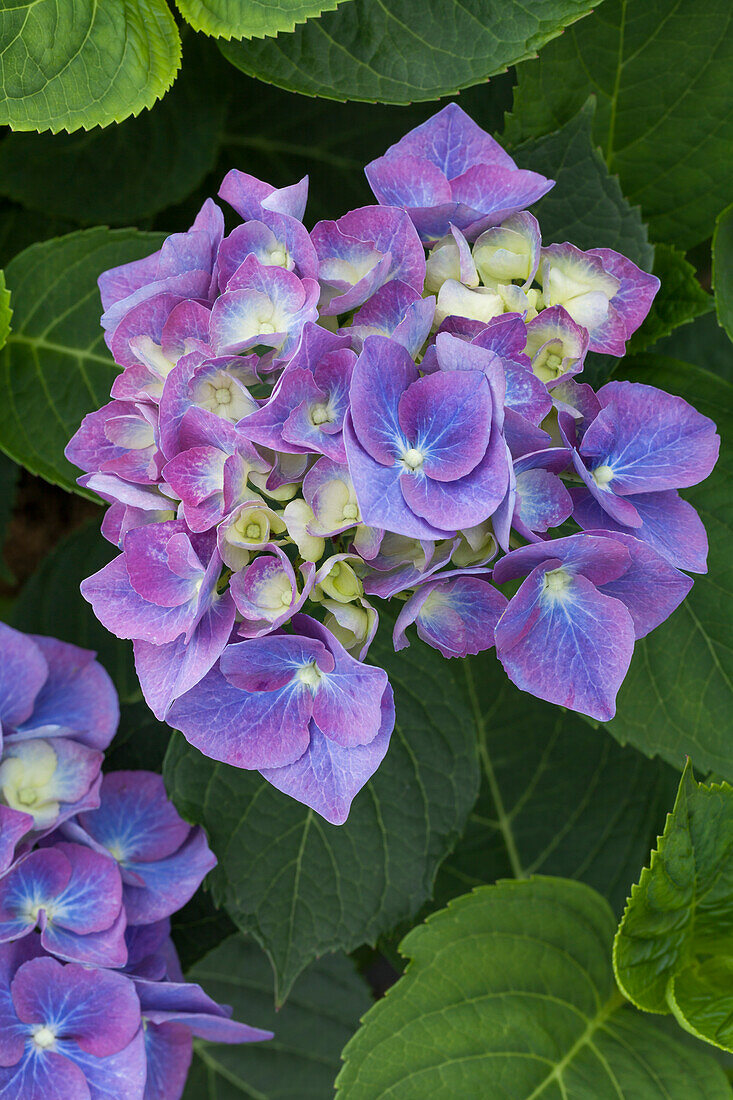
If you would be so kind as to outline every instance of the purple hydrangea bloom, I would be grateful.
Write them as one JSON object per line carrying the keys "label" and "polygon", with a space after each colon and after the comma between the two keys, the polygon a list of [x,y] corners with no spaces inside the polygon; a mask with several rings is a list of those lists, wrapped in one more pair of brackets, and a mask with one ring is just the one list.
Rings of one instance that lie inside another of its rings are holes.
{"label": "purple hydrangea bloom", "polygon": [[205,833],[200,827],[192,828],[183,820],[167,797],[161,775],[144,771],[121,771],[107,774],[102,779],[100,808],[78,814],[77,820],[64,826],[65,835],[96,852],[112,858],[119,865],[123,886],[123,900],[128,922],[133,925],[157,922],[180,909],[193,895],[216,861],[207,844]]}
{"label": "purple hydrangea bloom", "polygon": [[228,645],[219,663],[202,682],[175,703],[168,715],[168,722],[208,756],[244,768],[259,770],[280,789],[298,791],[297,796],[335,824],[345,820],[351,800],[377,767],[385,753],[395,718],[386,673],[355,660],[322,625],[300,613],[293,618],[294,635],[277,634]]}
{"label": "purple hydrangea bloom", "polygon": [[369,336],[356,365],[351,388],[351,413],[345,429],[347,454],[361,513],[365,523],[415,538],[444,538],[451,532],[488,518],[504,497],[508,482],[507,451],[497,430],[491,388],[483,369],[487,354],[455,339],[456,351],[465,356],[467,369],[441,371],[421,377],[407,351],[394,341]]}
{"label": "purple hydrangea bloom", "polygon": [[580,711],[605,722],[615,714],[615,697],[630,663],[634,642],[669,616],[689,592],[691,581],[650,548],[631,536],[617,536],[608,532],[593,532],[528,545],[506,555],[494,566],[493,579],[498,584],[521,576],[527,577],[510,601],[496,628],[496,653],[513,683],[543,699]]}
{"label": "purple hydrangea bloom", "polygon": [[534,172],[518,169],[514,161],[492,137],[479,128],[457,104],[451,103],[390,147],[385,155],[367,164],[366,176],[379,203],[405,208],[425,243],[433,242],[446,235],[452,225],[462,230],[469,239],[474,239],[483,229],[501,222],[514,212],[523,210],[549,191],[554,182]]}
{"label": "purple hydrangea bloom", "polygon": [[39,946],[31,938],[0,946],[0,1096],[5,1100],[79,1100],[88,1097],[113,1097],[117,1100],[143,1100],[146,1076],[146,1061],[139,999],[132,981],[120,974],[71,963],[64,965],[52,958],[39,956]]}
{"label": "purple hydrangea bloom", "polygon": [[495,628],[507,604],[507,599],[483,578],[463,570],[446,572],[419,585],[403,607],[394,628],[394,648],[399,650],[409,645],[405,632],[410,623],[415,623],[419,637],[428,644],[437,649],[447,658],[476,654],[493,646]]}
{"label": "purple hydrangea bloom", "polygon": [[122,967],[128,959],[124,936],[126,918],[122,903],[122,884],[119,871],[113,860],[77,844],[60,842],[51,847],[37,849],[17,861],[0,880],[0,943],[26,936],[39,927],[41,944],[48,952],[66,960],[108,967]]}
{"label": "purple hydrangea bloom", "polygon": [[346,313],[362,305],[381,287],[394,279],[421,293],[425,277],[425,255],[418,236],[405,210],[390,206],[358,208],[336,221],[322,221],[317,224],[311,234],[319,262],[319,277],[322,289],[321,313],[326,316]]}

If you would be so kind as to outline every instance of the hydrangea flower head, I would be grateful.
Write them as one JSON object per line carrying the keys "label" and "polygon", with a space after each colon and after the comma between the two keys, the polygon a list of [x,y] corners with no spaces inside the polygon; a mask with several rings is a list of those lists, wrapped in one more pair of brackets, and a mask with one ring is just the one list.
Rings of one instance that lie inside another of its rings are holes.
{"label": "hydrangea flower head", "polygon": [[673,612],[692,583],[680,570],[704,571],[707,543],[698,514],[677,492],[708,476],[718,452],[714,425],[682,400],[641,384],[613,381],[596,392],[581,377],[588,353],[621,355],[650,308],[660,281],[614,250],[542,242],[542,226],[529,207],[553,186],[552,180],[521,168],[455,104],[448,105],[366,167],[377,202],[306,230],[307,178],[281,189],[233,169],[219,191],[243,221],[227,233],[216,204],[207,203],[189,232],[173,236],[156,255],[102,276],[104,328],[121,368],[111,403],[87,418],[67,451],[85,472],[82,481],[111,503],[102,529],[121,553],[81,588],[103,623],[120,637],[133,638],[140,685],[151,708],[212,758],[253,771],[337,824],[387,752],[395,713],[385,673],[366,662],[379,627],[378,600],[399,600],[400,612],[390,625],[396,650],[406,645],[412,632],[450,659],[496,647],[507,673],[522,689],[605,721],[610,717],[637,638]]}

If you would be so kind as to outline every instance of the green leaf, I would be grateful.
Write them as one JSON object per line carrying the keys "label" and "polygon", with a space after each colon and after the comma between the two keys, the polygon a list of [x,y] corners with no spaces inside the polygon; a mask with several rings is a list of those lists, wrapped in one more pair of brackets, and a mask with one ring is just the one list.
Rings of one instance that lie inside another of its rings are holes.
{"label": "green leaf", "polygon": [[[244,166],[253,174],[278,186],[285,186],[309,173],[310,181],[307,221],[312,223],[320,218],[337,218],[346,210],[375,202],[366,179],[363,165],[380,155],[411,128],[422,123],[434,113],[435,104],[418,104],[396,111],[381,104],[347,103],[311,99],[254,81],[231,68],[233,90],[223,143],[229,164]],[[491,132],[501,128],[503,116],[511,101],[514,74],[506,73],[486,84],[466,91],[460,95],[461,106],[484,128]]]}
{"label": "green leaf", "polygon": [[19,467],[0,452],[0,582],[9,584],[13,583],[13,575],[4,560],[2,554],[7,532],[7,527],[12,515],[16,494],[19,471]]}
{"label": "green leaf", "polygon": [[221,58],[217,50],[191,36],[186,41],[183,69],[172,90],[153,111],[145,112],[119,126],[72,134],[10,134],[0,145],[0,194],[48,216],[71,219],[81,225],[109,224],[130,225],[184,199],[215,166],[227,103],[215,70],[216,61],[221,69]]}
{"label": "green leaf", "polygon": [[[184,973],[205,955],[225,939],[236,932],[236,927],[223,909],[217,909],[214,905],[208,890],[203,886],[185,906],[174,914],[171,919],[171,932]],[[272,977],[270,965],[265,961],[268,985],[272,983]]]}
{"label": "green leaf", "polygon": [[631,353],[643,351],[658,340],[669,335],[678,328],[711,311],[714,305],[711,297],[699,283],[694,268],[678,250],[665,244],[657,244],[655,248],[653,272],[660,280],[661,284],[650,311],[642,325],[632,337],[628,347]]}
{"label": "green leaf", "polygon": [[257,38],[293,31],[295,27],[309,19],[334,10],[340,4],[347,3],[351,0],[279,0],[275,3],[270,0],[176,0],[177,5],[184,18],[198,31],[227,40]]}
{"label": "green leaf", "polygon": [[13,310],[10,305],[11,299],[10,291],[7,289],[4,271],[0,270],[0,350],[4,347],[11,329],[11,321]]}
{"label": "green leaf", "polygon": [[39,212],[30,211],[17,204],[4,200],[0,200],[0,267],[6,266],[12,258],[31,244],[54,237],[61,236],[76,229],[75,224],[67,220],[49,217]]}
{"label": "green leaf", "polygon": [[97,523],[89,523],[71,534],[50,551],[40,567],[22,589],[15,604],[11,625],[22,631],[54,636],[66,641],[97,652],[99,660],[112,677],[123,704],[140,701],[140,690],[134,669],[131,643],[118,640],[101,626],[79,591],[79,585],[84,578],[106,565],[117,551],[100,536]]}
{"label": "green leaf", "polygon": [[718,216],[713,241],[713,280],[716,310],[720,325],[725,329],[729,337],[733,340],[733,203]]}
{"label": "green leaf", "polygon": [[553,130],[576,112],[591,92],[597,96],[598,110],[594,126],[594,138],[602,146],[609,169],[620,176],[625,195],[641,205],[654,237],[686,249],[709,236],[716,214],[729,199],[733,161],[733,10],[728,0],[674,0],[606,0],[600,9],[547,47],[537,61],[520,69],[513,111],[506,133],[513,142]]}
{"label": "green leaf", "polygon": [[0,0],[0,40],[3,44],[0,74],[0,124],[25,131],[89,129],[120,121],[151,106],[171,87],[180,63],[181,47],[175,21],[165,0],[18,0]]}
{"label": "green leaf", "polygon": [[543,174],[556,180],[554,188],[532,208],[540,222],[544,244],[569,241],[584,250],[595,247],[613,248],[627,256],[644,269],[651,270],[654,258],[654,248],[648,243],[647,227],[643,224],[638,207],[632,207],[624,197],[617,178],[610,175],[592,139],[594,104],[590,99],[579,113],[557,131],[544,137],[526,142],[511,152],[520,166]]}
{"label": "green leaf", "polygon": [[702,772],[714,771],[733,780],[733,743],[730,736],[731,691],[733,684],[733,558],[729,550],[733,542],[733,499],[729,490],[733,476],[733,388],[727,382],[692,365],[648,354],[626,360],[617,375],[650,384],[681,396],[717,423],[722,439],[721,455],[716,469],[706,481],[683,494],[698,511],[706,527],[710,545],[708,576],[696,576],[691,594],[669,620],[636,644],[631,666],[618,697],[616,717],[606,726],[622,744],[629,742],[648,755],[657,754],[678,768],[687,754]]}
{"label": "green leaf", "polygon": [[637,1100],[729,1100],[733,1094],[718,1063],[671,1039],[650,1020],[624,1004],[614,982],[610,954],[615,920],[606,902],[588,887],[565,879],[537,878],[481,888],[456,900],[409,933],[400,949],[410,960],[405,974],[370,1011],[344,1051],[345,1065],[337,1081],[337,1095],[345,1100],[454,1100],[458,1097],[485,1097],[494,1100],[611,1100],[633,1096]]}
{"label": "green leaf", "polygon": [[678,774],[659,761],[648,761],[636,751],[621,748],[601,730],[592,730],[580,717],[533,698],[512,686],[493,654],[484,654],[461,663],[478,716],[480,758],[483,766],[482,788],[463,837],[439,870],[434,899],[437,906],[475,886],[509,876],[521,878],[540,873],[578,879],[599,890],[620,914],[632,883],[663,822],[665,810],[677,785]]}
{"label": "green leaf", "polygon": [[338,1071],[340,1051],[372,1000],[367,985],[356,973],[352,962],[343,956],[329,957],[314,964],[300,977],[285,1008],[275,1013],[273,1006],[272,974],[264,953],[242,935],[231,936],[189,971],[186,979],[200,983],[215,1000],[233,1005],[235,1019],[276,1032],[272,1040],[260,1043],[230,1046],[196,1042],[194,1062],[183,1100],[324,1100],[333,1095],[333,1082]]}
{"label": "green leaf", "polygon": [[220,864],[211,877],[214,902],[223,903],[239,927],[252,935],[267,951],[276,973],[278,1000],[283,1000],[300,971],[323,952],[352,949],[375,938],[416,913],[431,892],[437,866],[459,838],[478,791],[475,729],[458,662],[448,663],[432,650],[416,646],[395,656],[388,638],[378,638],[369,656],[386,669],[395,690],[397,723],[388,753],[373,779],[356,798],[346,824],[331,826],[312,811],[274,789],[258,775],[206,759],[177,735],[172,739],[165,765],[166,786],[181,812],[187,819],[204,825]]}
{"label": "green leaf", "polygon": [[90,496],[75,485],[79,471],[64,458],[63,450],[85,414],[109,400],[109,389],[117,372],[104,343],[99,321],[101,308],[96,280],[102,271],[151,253],[161,244],[162,235],[126,230],[95,228],[31,246],[12,260],[5,271],[13,308],[13,330],[0,354],[0,449],[31,471],[62,487]]}
{"label": "green leaf", "polygon": [[416,7],[414,0],[354,0],[295,29],[294,34],[269,40],[225,44],[221,48],[228,60],[248,74],[291,91],[340,100],[360,100],[399,104],[435,99],[477,83],[532,55],[565,27],[592,10],[588,0],[537,0],[530,5],[514,0],[424,0]]}
{"label": "green leaf", "polygon": [[727,381],[733,383],[733,348],[724,330],[720,328],[714,311],[699,317],[690,324],[675,330],[671,335],[660,340],[648,349],[650,353],[692,363],[723,378]]}
{"label": "green leaf", "polygon": [[689,762],[680,783],[674,808],[638,884],[634,886],[614,942],[614,968],[620,988],[633,1003],[648,1012],[666,1013],[673,1011],[680,1024],[696,1036],[729,1050],[733,1049],[733,827],[733,789],[726,783],[707,786],[696,782]]}
{"label": "green leaf", "polygon": [[668,994],[669,1004],[676,1019],[691,1034],[729,1052],[733,1051],[733,958],[721,956],[690,965],[672,980]]}

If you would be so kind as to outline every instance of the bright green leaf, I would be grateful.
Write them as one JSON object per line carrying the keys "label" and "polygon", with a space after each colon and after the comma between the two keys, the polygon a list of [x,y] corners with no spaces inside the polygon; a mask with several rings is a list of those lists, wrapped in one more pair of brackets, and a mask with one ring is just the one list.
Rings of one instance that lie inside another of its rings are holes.
{"label": "bright green leaf", "polygon": [[492,652],[461,662],[478,717],[480,758],[483,766],[482,788],[465,833],[439,871],[434,901],[439,904],[477,885],[510,876],[523,878],[539,873],[578,879],[599,890],[620,914],[641,865],[662,824],[679,776],[660,761],[650,761],[631,749],[622,749],[603,730],[593,730],[578,716],[538,700],[512,686]]}
{"label": "bright green leaf", "polygon": [[0,270],[0,350],[4,347],[11,329],[11,321],[13,310],[11,307],[11,292],[7,289],[4,271]]}
{"label": "bright green leaf", "polygon": [[296,26],[323,13],[332,11],[340,4],[351,2],[351,0],[176,0],[177,5],[184,18],[198,31],[227,40],[257,38],[293,31]]}
{"label": "bright green leaf", "polygon": [[175,22],[166,0],[25,0],[0,0],[0,41],[2,45],[2,65],[0,69],[0,123],[24,131],[89,129],[120,121],[151,106],[171,87],[180,63],[181,45]]}
{"label": "bright green leaf", "polygon": [[345,1066],[338,1079],[337,1095],[344,1100],[455,1100],[459,1097],[499,1100],[599,1100],[730,1100],[732,1090],[716,1061],[673,1040],[653,1022],[625,1004],[614,983],[610,954],[615,920],[606,902],[587,886],[564,879],[536,878],[486,887],[459,898],[409,933],[400,949],[410,960],[405,974],[365,1016],[362,1026],[344,1050]]}
{"label": "bright green leaf", "polygon": [[537,61],[522,67],[506,135],[514,141],[552,131],[575,113],[592,92],[599,102],[593,133],[604,152],[609,169],[620,176],[624,192],[632,202],[640,204],[656,238],[686,249],[710,235],[716,214],[729,199],[733,167],[733,9],[727,0],[611,0],[606,0],[597,11],[547,47]]}
{"label": "bright green leaf", "polygon": [[447,662],[434,651],[418,645],[395,656],[389,638],[379,638],[369,656],[387,670],[396,693],[397,724],[386,759],[365,789],[355,798],[347,823],[336,827],[265,782],[258,773],[239,770],[205,758],[178,736],[172,739],[165,767],[166,784],[182,815],[205,826],[220,864],[211,877],[215,903],[223,903],[238,926],[264,946],[276,971],[278,996],[282,1001],[300,971],[323,952],[352,949],[381,935],[417,912],[430,893],[437,867],[461,834],[478,789],[475,729],[459,662]]}
{"label": "bright green leaf", "polygon": [[235,1019],[276,1032],[273,1040],[235,1047],[196,1042],[194,1062],[183,1100],[326,1100],[333,1095],[333,1083],[339,1068],[339,1054],[371,1002],[368,986],[356,973],[352,962],[343,956],[326,958],[312,965],[299,979],[286,1006],[276,1013],[273,1004],[272,972],[265,956],[251,941],[240,935],[228,939],[188,972],[188,980],[199,982],[213,999],[233,1006]]}
{"label": "bright green leaf", "polygon": [[227,102],[226,90],[217,78],[216,62],[221,69],[221,56],[213,46],[197,41],[192,34],[187,38],[182,72],[170,93],[155,108],[116,126],[71,134],[10,134],[0,145],[0,193],[30,209],[54,217],[71,219],[81,225],[111,224],[130,225],[184,199],[215,166]]}
{"label": "bright green leaf", "polygon": [[117,371],[106,348],[99,320],[102,311],[96,280],[102,271],[153,252],[160,244],[162,235],[97,228],[33,245],[10,262],[5,273],[13,307],[13,329],[0,355],[0,448],[32,472],[68,489],[78,491],[75,480],[79,473],[65,458],[62,451],[86,414],[109,400],[109,389]]}
{"label": "bright green leaf", "polygon": [[722,212],[718,218],[713,239],[713,280],[716,309],[719,322],[733,341],[733,203]]}
{"label": "bright green leaf", "polygon": [[712,770],[733,781],[733,742],[730,736],[731,694],[733,686],[733,541],[733,499],[730,489],[733,478],[733,387],[725,381],[694,366],[650,354],[628,358],[618,374],[680,395],[703,413],[716,421],[723,441],[717,467],[709,479],[683,494],[697,509],[705,525],[710,545],[708,576],[695,576],[691,594],[670,619],[636,644],[631,666],[618,697],[616,717],[606,726],[622,744],[628,742],[648,755],[657,754],[678,768],[689,754],[697,768],[706,773]]}
{"label": "bright green leaf", "polygon": [[708,959],[701,963],[694,963],[672,979],[668,993],[668,1002],[677,1021],[690,1033],[727,1051],[733,1051],[733,957],[720,956]]}
{"label": "bright green leaf", "polygon": [[658,340],[669,335],[681,326],[692,322],[695,318],[711,311],[713,306],[712,298],[702,287],[696,276],[695,269],[678,250],[668,245],[658,244],[655,248],[653,272],[660,280],[661,285],[646,319],[631,339],[628,350],[632,353],[643,351]]}
{"label": "bright green leaf", "polygon": [[[103,628],[78,590],[82,580],[108,563],[116,552],[100,535],[97,523],[92,522],[70,534],[54,548],[49,545],[49,552],[41,566],[24,586],[16,601],[11,625],[22,631],[54,636],[66,641],[97,652],[99,660],[111,675],[123,704],[140,701],[140,690],[134,669],[131,644],[117,639]],[[141,717],[140,712],[135,710],[135,717]]]}
{"label": "bright green leaf", "polygon": [[634,886],[614,942],[614,968],[620,988],[633,1003],[648,1012],[667,1013],[673,1010],[678,1022],[699,1037],[731,1050],[733,1037],[733,848],[733,789],[726,783],[707,786],[696,783],[689,763],[682,777],[674,808],[638,884]]}
{"label": "bright green leaf", "polygon": [[528,141],[511,151],[520,167],[540,172],[556,181],[554,188],[532,208],[540,223],[544,243],[569,241],[582,249],[605,247],[621,252],[644,269],[651,270],[655,251],[648,241],[647,227],[643,224],[638,207],[632,207],[624,197],[617,178],[610,174],[592,140],[594,105],[592,100],[586,103],[580,112],[557,131],[544,137]]}
{"label": "bright green leaf", "polygon": [[221,45],[227,59],[248,74],[291,91],[340,100],[368,100],[399,104],[435,99],[477,83],[534,54],[536,50],[593,8],[587,0],[535,0],[530,6],[517,0],[424,0],[416,6],[415,0],[352,0],[335,10],[296,28],[293,34],[272,39]]}

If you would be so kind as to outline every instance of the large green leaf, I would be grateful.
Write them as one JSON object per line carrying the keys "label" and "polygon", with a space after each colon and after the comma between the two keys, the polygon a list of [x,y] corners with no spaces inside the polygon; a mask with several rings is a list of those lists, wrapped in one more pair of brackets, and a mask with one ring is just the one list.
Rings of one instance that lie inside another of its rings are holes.
{"label": "large green leaf", "polygon": [[660,280],[660,288],[653,302],[649,313],[641,326],[629,341],[629,351],[633,353],[641,352],[657,341],[671,334],[682,325],[687,325],[698,317],[709,313],[713,307],[713,300],[698,281],[695,270],[682,253],[673,247],[659,243],[655,248],[653,272]]}
{"label": "large green leaf", "polygon": [[7,533],[7,527],[12,514],[16,493],[19,470],[19,467],[4,455],[0,453],[0,582],[11,583],[13,579],[12,575],[2,556]]}
{"label": "large green leaf", "polygon": [[[108,563],[116,551],[100,536],[97,523],[89,523],[71,534],[50,551],[41,566],[24,586],[15,604],[11,625],[23,631],[55,636],[63,640],[97,652],[100,661],[111,675],[123,704],[138,701],[141,695],[134,669],[131,643],[118,640],[101,626],[78,590],[82,580]],[[143,717],[136,711],[136,718]]]}
{"label": "large green leaf", "polygon": [[417,6],[413,0],[352,0],[335,10],[296,28],[293,34],[269,40],[231,43],[221,46],[227,59],[248,74],[292,91],[341,100],[351,99],[400,104],[435,99],[481,81],[532,55],[544,44],[593,8],[587,0],[536,0],[530,6],[517,0],[424,0]]}
{"label": "large green leaf", "polygon": [[708,576],[695,577],[694,587],[685,602],[668,621],[636,644],[630,669],[618,697],[617,715],[606,727],[622,742],[629,742],[649,755],[657,754],[679,768],[688,754],[702,772],[715,771],[725,778],[733,779],[733,743],[729,734],[733,680],[733,557],[730,551],[733,540],[733,498],[729,489],[733,475],[733,387],[725,381],[694,366],[649,354],[624,361],[623,376],[681,395],[696,408],[716,421],[722,437],[721,457],[711,478],[683,494],[697,509],[707,529],[710,547]]}
{"label": "large green leaf", "polygon": [[85,225],[105,224],[130,225],[184,199],[204,178],[216,162],[227,101],[226,89],[217,77],[216,66],[222,67],[219,51],[189,35],[185,43],[183,69],[172,90],[153,111],[147,111],[117,126],[72,134],[10,134],[0,145],[0,193],[32,210]]}
{"label": "large green leaf", "polygon": [[594,104],[590,99],[577,114],[558,130],[543,137],[526,141],[512,152],[521,168],[529,168],[556,180],[554,188],[532,208],[540,223],[544,243],[570,241],[580,248],[607,247],[619,251],[647,270],[651,270],[655,251],[648,241],[647,228],[642,221],[638,207],[632,207],[624,197],[617,178],[610,174],[592,140]]}
{"label": "large green leaf", "polygon": [[[223,145],[226,152],[226,168],[237,166],[282,187],[309,174],[310,184],[307,217],[309,224],[321,218],[336,218],[349,209],[375,202],[364,173],[364,164],[379,156],[410,129],[434,114],[435,104],[416,104],[397,111],[378,103],[336,103],[326,100],[314,100],[253,80],[231,69],[233,87]],[[461,106],[484,128],[493,133],[501,127],[505,110],[510,106],[514,75],[506,72],[485,85],[466,90],[460,97]]]}
{"label": "large green leaf", "polygon": [[676,329],[670,336],[662,338],[649,349],[651,353],[669,357],[681,361],[692,363],[723,378],[727,381],[733,383],[733,347],[725,332],[718,324],[715,312],[713,311],[699,317],[690,324]]}
{"label": "large green leaf", "polygon": [[434,901],[439,905],[472,887],[509,876],[524,878],[537,872],[578,879],[599,890],[620,914],[639,868],[660,828],[677,782],[678,774],[659,761],[649,761],[636,751],[621,748],[603,730],[593,730],[578,716],[537,700],[513,687],[493,654],[484,654],[461,663],[478,716],[480,757],[483,767],[482,788],[463,837],[439,870]]}
{"label": "large green leaf", "polygon": [[614,968],[620,988],[633,1003],[648,1012],[666,1013],[673,1011],[678,1021],[695,1035],[727,1050],[733,1050],[733,821],[733,789],[726,783],[707,786],[696,782],[689,764],[683,774],[674,808],[638,884],[634,886],[614,942]]}
{"label": "large green leaf", "polygon": [[606,0],[599,10],[547,47],[536,62],[522,67],[507,135],[514,141],[551,131],[577,111],[591,92],[599,100],[594,132],[611,171],[618,173],[628,199],[641,205],[655,238],[686,248],[710,236],[716,214],[730,198],[730,183],[733,167],[733,7],[726,0]]}
{"label": "large green leaf", "polygon": [[719,322],[725,329],[729,336],[733,341],[733,203],[720,214],[717,221],[713,241],[713,277],[716,309]]}
{"label": "large green leaf", "polygon": [[11,329],[11,321],[13,311],[11,307],[11,296],[6,284],[4,271],[0,270],[0,351],[4,347]]}
{"label": "large green leaf", "polygon": [[387,757],[365,789],[356,797],[346,824],[331,826],[312,811],[274,789],[258,775],[206,759],[179,736],[173,737],[165,765],[166,784],[180,811],[188,820],[204,824],[220,864],[211,879],[215,903],[223,903],[241,930],[251,932],[271,958],[276,973],[278,997],[282,1001],[299,972],[316,957],[328,951],[352,949],[379,936],[415,914],[431,892],[437,866],[458,840],[477,794],[479,779],[473,716],[459,665],[420,645],[396,656],[388,639],[378,639],[369,656],[387,669],[395,691],[397,722]]}
{"label": "large green leaf", "polygon": [[234,1047],[197,1042],[193,1066],[183,1100],[326,1100],[333,1095],[333,1082],[338,1071],[340,1051],[371,1002],[368,986],[356,973],[352,962],[343,956],[330,957],[313,964],[298,981],[285,1008],[274,1012],[272,974],[266,957],[252,942],[240,935],[230,937],[187,973],[188,980],[199,982],[215,1000],[233,1005],[235,1019],[276,1032],[274,1038],[268,1042]]}
{"label": "large green leaf", "polygon": [[352,2],[351,0],[271,0],[175,0],[183,17],[198,31],[227,40],[271,36],[290,31],[307,20],[333,10],[340,4]]}
{"label": "large green leaf", "polygon": [[166,0],[33,0],[0,0],[0,41],[2,45],[2,64],[0,68],[0,122],[17,130],[75,130],[110,125],[153,105],[171,86],[180,63],[181,44],[175,22]]}
{"label": "large green leaf", "polygon": [[338,1079],[337,1095],[344,1100],[455,1100],[459,1097],[501,1100],[681,1100],[729,1100],[733,1094],[719,1065],[711,1058],[673,1040],[650,1020],[626,1005],[615,984],[609,955],[615,922],[607,903],[587,886],[564,879],[538,878],[486,887],[459,898],[409,933],[400,949],[410,960],[405,974],[370,1011],[344,1052],[345,1065]]}
{"label": "large green leaf", "polygon": [[107,401],[116,370],[104,343],[99,321],[101,309],[96,279],[103,270],[152,253],[161,242],[162,235],[97,228],[33,245],[11,261],[5,272],[13,309],[13,329],[0,355],[0,448],[32,472],[68,489],[75,490],[78,471],[64,458],[64,448],[85,414]]}

